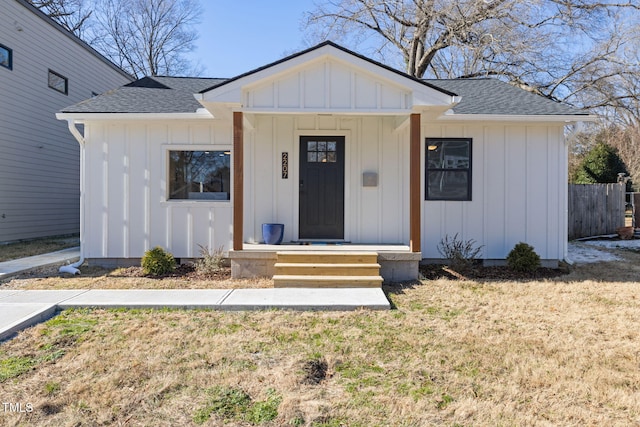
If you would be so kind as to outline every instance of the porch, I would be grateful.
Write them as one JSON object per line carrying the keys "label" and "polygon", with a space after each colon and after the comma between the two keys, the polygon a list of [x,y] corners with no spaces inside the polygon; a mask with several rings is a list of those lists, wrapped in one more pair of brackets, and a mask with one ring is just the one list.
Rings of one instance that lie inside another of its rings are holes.
{"label": "porch", "polygon": [[421,258],[421,252],[412,252],[410,246],[404,245],[354,244],[343,243],[335,244],[328,243],[298,244],[293,243],[277,245],[255,244],[244,243],[241,250],[235,250],[229,251],[229,256],[233,277],[241,278],[258,277],[273,277],[276,273],[276,265],[279,255],[297,253],[318,259],[322,258],[322,255],[342,255],[346,257],[350,254],[375,254],[379,268],[379,274],[385,283],[405,281],[418,279],[419,275],[418,269]]}

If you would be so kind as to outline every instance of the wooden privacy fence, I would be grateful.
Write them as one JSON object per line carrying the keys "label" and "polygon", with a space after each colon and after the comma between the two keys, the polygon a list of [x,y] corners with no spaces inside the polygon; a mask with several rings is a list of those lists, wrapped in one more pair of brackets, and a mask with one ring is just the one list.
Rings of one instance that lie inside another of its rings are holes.
{"label": "wooden privacy fence", "polygon": [[625,226],[625,183],[616,183],[614,184],[569,184],[568,199],[568,238],[573,239],[615,233],[617,227]]}

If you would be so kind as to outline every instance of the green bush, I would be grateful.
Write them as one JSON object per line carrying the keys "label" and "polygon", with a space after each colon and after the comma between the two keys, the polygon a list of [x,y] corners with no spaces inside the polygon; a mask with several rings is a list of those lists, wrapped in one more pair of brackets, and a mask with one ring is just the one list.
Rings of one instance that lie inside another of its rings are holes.
{"label": "green bush", "polygon": [[438,245],[437,249],[442,256],[447,259],[450,267],[455,270],[461,273],[469,271],[473,269],[480,254],[483,246],[476,246],[476,241],[472,239],[464,241],[459,240],[457,232],[451,240],[447,234]]}
{"label": "green bush", "polygon": [[511,250],[507,257],[508,266],[515,271],[524,272],[532,272],[540,267],[540,258],[532,246],[524,242],[520,242]]}
{"label": "green bush", "polygon": [[176,264],[175,260],[172,254],[158,246],[145,252],[141,262],[144,274],[147,275],[158,276],[167,274],[175,270]]}
{"label": "green bush", "polygon": [[616,149],[600,141],[589,151],[581,162],[574,174],[572,181],[577,184],[614,183],[618,182],[618,174],[628,172]]}

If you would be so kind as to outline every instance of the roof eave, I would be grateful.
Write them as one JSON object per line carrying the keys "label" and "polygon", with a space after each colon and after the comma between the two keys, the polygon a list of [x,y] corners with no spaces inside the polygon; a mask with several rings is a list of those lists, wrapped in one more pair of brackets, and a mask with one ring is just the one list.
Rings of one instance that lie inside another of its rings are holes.
{"label": "roof eave", "polygon": [[599,118],[595,115],[585,114],[561,115],[546,115],[542,114],[538,115],[515,115],[493,114],[457,114],[448,112],[438,117],[438,121],[487,121],[530,122],[562,122],[566,123],[585,122],[591,122],[595,121]]}
{"label": "roof eave", "polygon": [[93,121],[122,120],[191,120],[212,119],[213,115],[202,107],[195,112],[183,113],[176,112],[172,113],[119,113],[97,112],[62,112],[56,113],[57,120],[71,120],[77,122]]}

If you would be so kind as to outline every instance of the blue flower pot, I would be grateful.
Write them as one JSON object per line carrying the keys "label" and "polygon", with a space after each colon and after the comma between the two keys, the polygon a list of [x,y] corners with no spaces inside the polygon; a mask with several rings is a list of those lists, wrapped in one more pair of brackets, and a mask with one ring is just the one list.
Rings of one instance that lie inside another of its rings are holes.
{"label": "blue flower pot", "polygon": [[279,245],[282,241],[284,232],[284,224],[270,223],[266,223],[262,225],[262,231],[263,237],[265,244],[275,245]]}

